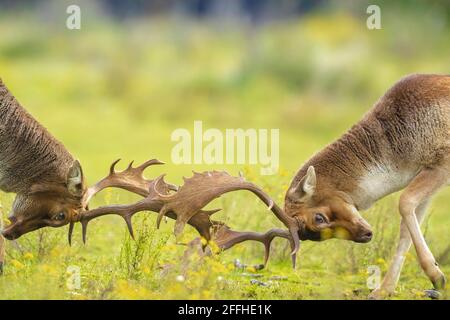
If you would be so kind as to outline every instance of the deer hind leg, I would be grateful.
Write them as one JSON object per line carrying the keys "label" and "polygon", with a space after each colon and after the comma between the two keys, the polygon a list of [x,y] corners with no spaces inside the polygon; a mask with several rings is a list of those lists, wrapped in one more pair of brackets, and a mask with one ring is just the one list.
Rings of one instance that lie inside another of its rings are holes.
{"label": "deer hind leg", "polygon": [[[405,258],[407,253],[411,247],[412,241],[404,219],[402,219],[400,227],[400,235],[397,247],[396,252],[392,260],[388,270],[380,286],[373,291],[369,296],[370,299],[381,299],[394,293],[397,284],[399,279]],[[426,201],[419,205],[415,211],[416,217],[419,224],[422,222],[425,216],[429,201]]]}
{"label": "deer hind leg", "polygon": [[447,184],[449,175],[448,171],[441,168],[428,168],[422,170],[413,180],[404,191],[400,198],[400,202],[399,206],[402,219],[405,223],[414,244],[420,265],[432,283],[435,289],[443,289],[445,286],[445,276],[439,268],[432,253],[428,247],[421,231],[419,223],[415,213],[420,205],[425,202],[440,188]]}

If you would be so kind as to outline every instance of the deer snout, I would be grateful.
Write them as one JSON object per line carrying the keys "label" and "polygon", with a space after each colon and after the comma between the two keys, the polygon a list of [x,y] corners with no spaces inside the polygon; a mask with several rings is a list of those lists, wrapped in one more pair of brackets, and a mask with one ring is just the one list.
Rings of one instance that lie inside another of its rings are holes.
{"label": "deer snout", "polygon": [[20,232],[19,227],[20,224],[17,218],[13,216],[11,216],[8,218],[11,223],[3,229],[1,233],[3,237],[9,240],[14,240],[18,238],[22,235],[22,232]]}
{"label": "deer snout", "polygon": [[358,233],[355,239],[354,240],[355,242],[364,243],[370,242],[373,236],[373,232],[369,229],[366,228],[362,228]]}
{"label": "deer snout", "polygon": [[353,231],[353,241],[360,243],[366,243],[371,241],[373,237],[373,234],[372,229],[369,223],[368,223],[363,219],[361,218],[354,222],[355,229],[354,227]]}
{"label": "deer snout", "polygon": [[14,225],[11,225],[3,230],[2,233],[3,237],[9,240],[14,240],[20,237],[21,235],[21,233],[16,229]]}
{"label": "deer snout", "polygon": [[365,232],[360,236],[358,240],[360,240],[357,242],[365,243],[370,242],[372,238],[373,234],[372,231],[367,231]]}

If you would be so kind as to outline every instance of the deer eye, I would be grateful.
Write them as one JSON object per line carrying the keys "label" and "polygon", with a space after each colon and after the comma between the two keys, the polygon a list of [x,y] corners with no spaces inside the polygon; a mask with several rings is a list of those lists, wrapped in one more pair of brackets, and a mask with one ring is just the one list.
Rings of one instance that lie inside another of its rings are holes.
{"label": "deer eye", "polygon": [[327,221],[323,214],[317,213],[316,215],[315,213],[314,220],[315,224],[322,224],[327,222]]}
{"label": "deer eye", "polygon": [[61,212],[59,213],[54,216],[53,215],[53,220],[60,221],[65,220],[66,216],[67,215],[63,212]]}

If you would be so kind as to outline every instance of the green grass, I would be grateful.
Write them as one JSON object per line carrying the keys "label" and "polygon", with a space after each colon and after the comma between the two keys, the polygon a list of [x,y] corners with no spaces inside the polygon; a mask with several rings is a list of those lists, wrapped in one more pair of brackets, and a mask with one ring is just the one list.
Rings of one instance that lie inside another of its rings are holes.
{"label": "green grass", "polygon": [[[106,174],[110,163],[118,158],[140,162],[150,158],[166,161],[166,165],[147,170],[147,177],[155,177],[165,171],[168,181],[178,184],[194,170],[225,169],[234,174],[244,169],[248,179],[260,185],[280,204],[295,172],[311,155],[335,139],[360,118],[387,88],[404,75],[417,72],[448,73],[450,42],[448,28],[437,23],[433,15],[411,10],[401,10],[401,20],[390,10],[380,31],[367,31],[364,19],[346,11],[320,12],[295,20],[265,26],[255,31],[244,24],[224,27],[210,22],[177,24],[169,19],[138,20],[121,24],[89,15],[81,31],[73,32],[64,29],[61,21],[46,21],[26,14],[12,18],[0,14],[1,40],[0,45],[0,76],[23,105],[80,159],[89,182],[93,183]],[[133,220],[137,230],[137,242],[130,241],[123,221],[116,217],[105,217],[90,224],[87,246],[82,245],[80,231],[76,228],[74,244],[70,248],[66,241],[66,229],[47,229],[24,236],[16,244],[8,243],[6,272],[0,279],[0,298],[7,299],[172,299],[365,299],[370,290],[366,287],[368,265],[378,265],[384,273],[394,250],[399,220],[396,202],[399,196],[393,194],[362,215],[374,226],[375,236],[370,244],[357,244],[335,239],[321,243],[303,242],[296,271],[291,270],[288,244],[279,239],[274,242],[272,258],[266,271],[236,270],[232,263],[237,258],[249,265],[262,263],[263,249],[259,244],[245,243],[219,255],[203,258],[185,252],[186,247],[175,245],[171,221],[160,230],[155,229],[155,214],[141,213]],[[273,176],[259,176],[259,166],[239,166],[175,165],[170,162],[170,132],[181,127],[192,130],[193,120],[202,120],[205,127],[224,128],[280,128],[280,174]],[[211,206],[224,208],[217,216],[237,230],[264,230],[280,225],[256,198],[244,192],[224,196]],[[449,245],[450,190],[444,189],[435,199],[424,228],[430,248],[438,258]],[[408,255],[395,299],[423,299],[422,290],[432,287],[418,265],[413,250]],[[108,191],[95,198],[95,205],[133,201],[137,198],[122,192]],[[68,266],[81,267],[82,283],[80,290],[69,290],[66,285]],[[14,195],[0,194],[5,216]],[[450,259],[445,256],[440,262],[445,275],[450,276]],[[184,240],[193,239],[197,234],[188,228]],[[250,283],[253,277],[269,285],[265,286]],[[414,42],[406,36],[407,32],[416,36]]]}

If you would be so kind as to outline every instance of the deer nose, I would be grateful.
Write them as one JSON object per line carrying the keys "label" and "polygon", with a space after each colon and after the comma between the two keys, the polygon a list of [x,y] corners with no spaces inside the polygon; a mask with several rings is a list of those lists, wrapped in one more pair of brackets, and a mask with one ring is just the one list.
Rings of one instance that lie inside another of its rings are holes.
{"label": "deer nose", "polygon": [[7,230],[3,230],[2,233],[3,237],[7,239],[8,240],[13,240],[19,237],[18,236],[18,235],[12,230],[5,229]]}
{"label": "deer nose", "polygon": [[12,240],[19,238],[21,235],[20,231],[18,230],[18,226],[16,222],[17,219],[15,219],[15,221],[9,225],[4,228],[1,232],[1,233],[5,239]]}
{"label": "deer nose", "polygon": [[360,235],[358,240],[360,240],[357,242],[361,242],[365,243],[371,241],[371,240],[373,236],[373,232],[369,230],[368,230],[366,231],[365,231]]}
{"label": "deer nose", "polygon": [[364,237],[370,240],[371,238],[372,240],[373,232],[371,231],[367,231],[364,235],[363,233],[363,237]]}

